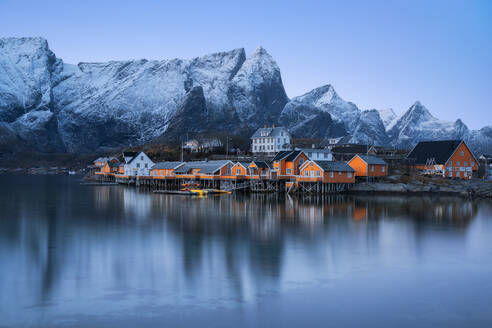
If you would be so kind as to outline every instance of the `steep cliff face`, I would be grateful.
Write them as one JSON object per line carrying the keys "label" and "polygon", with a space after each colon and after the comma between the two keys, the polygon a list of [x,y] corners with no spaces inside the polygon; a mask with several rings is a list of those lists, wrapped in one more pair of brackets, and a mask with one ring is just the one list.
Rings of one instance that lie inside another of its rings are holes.
{"label": "steep cliff face", "polygon": [[63,64],[49,49],[46,40],[39,38],[1,38],[0,43],[0,122],[4,122],[4,127],[0,133],[0,138],[11,139],[13,131],[16,139],[23,140],[32,145],[48,151],[63,151],[65,146],[57,136],[57,120],[53,112],[53,82],[62,69]]}
{"label": "steep cliff face", "polygon": [[[50,51],[46,40],[39,38],[7,38],[0,40],[0,122],[4,122],[22,139],[44,151],[86,151],[144,143],[164,134],[172,123],[179,109],[187,99],[187,94],[195,87],[201,87],[207,111],[207,128],[218,131],[250,131],[267,123],[276,122],[280,112],[288,100],[283,87],[279,69],[273,59],[263,48],[258,48],[248,59],[243,49],[221,52],[188,60],[177,59],[158,61],[139,60],[96,63],[65,64]],[[174,123],[174,134],[186,133],[186,127],[182,125],[183,131],[177,131]],[[29,114],[34,111],[43,111],[36,114]],[[181,114],[176,119],[183,119]]]}
{"label": "steep cliff face", "polygon": [[159,138],[177,138],[191,132],[217,131],[246,135],[265,124],[279,123],[287,127],[295,137],[310,138],[335,137],[348,134],[352,136],[352,142],[374,142],[378,145],[389,145],[408,148],[421,140],[460,138],[466,139],[475,150],[492,152],[492,128],[488,127],[478,130],[471,130],[460,120],[448,122],[437,119],[418,101],[398,118],[392,110],[377,110],[361,111],[355,104],[343,100],[331,85],[325,85],[289,101],[283,86],[279,67],[266,50],[260,47],[247,57],[243,48],[220,52],[191,59],[110,61],[105,63],[81,63],[74,65],[64,63],[49,49],[47,41],[41,38],[0,38],[0,145],[2,149],[22,147],[44,152],[84,152],[145,143]]}
{"label": "steep cliff face", "polygon": [[352,137],[351,142],[361,142],[365,143],[374,141],[378,145],[387,145],[389,140],[386,134],[385,128],[377,110],[361,112],[353,103],[347,102],[340,97],[331,85],[327,85],[315,89],[301,96],[293,98],[285,107],[281,114],[280,123],[290,129],[294,136],[300,136],[316,138],[325,138],[342,136],[349,133]]}
{"label": "steep cliff face", "polygon": [[232,84],[229,93],[233,107],[235,108],[239,118],[248,128],[255,129],[265,124],[270,124],[277,121],[281,112],[288,100],[287,96],[284,89],[279,68],[271,56],[260,46],[245,62],[232,80]]}

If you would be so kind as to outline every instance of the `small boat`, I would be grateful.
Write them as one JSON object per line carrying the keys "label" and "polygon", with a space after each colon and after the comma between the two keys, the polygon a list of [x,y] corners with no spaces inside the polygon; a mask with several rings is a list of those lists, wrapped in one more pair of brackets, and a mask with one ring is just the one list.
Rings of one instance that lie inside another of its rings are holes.
{"label": "small boat", "polygon": [[212,189],[189,189],[185,190],[157,190],[153,191],[153,193],[160,194],[175,194],[184,195],[197,196],[212,195],[225,194],[229,194],[233,193],[231,191]]}

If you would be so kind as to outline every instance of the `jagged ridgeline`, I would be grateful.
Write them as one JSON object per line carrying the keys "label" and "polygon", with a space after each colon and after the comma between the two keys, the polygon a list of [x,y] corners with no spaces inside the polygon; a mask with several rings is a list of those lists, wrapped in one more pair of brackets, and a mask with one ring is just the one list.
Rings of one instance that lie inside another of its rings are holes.
{"label": "jagged ridgeline", "polygon": [[66,64],[49,49],[47,41],[41,38],[0,38],[0,149],[22,147],[44,152],[86,152],[145,143],[157,140],[162,141],[179,139],[187,133],[202,133],[212,131],[247,135],[266,124],[281,124],[288,128],[295,137],[307,138],[312,137],[321,138],[351,135],[353,142],[374,142],[381,145],[409,146],[424,138],[464,138],[476,149],[489,149],[492,144],[492,128],[488,127],[478,131],[469,130],[460,120],[454,123],[443,122],[416,108],[424,107],[417,103],[398,119],[391,110],[381,111],[376,110],[362,111],[354,104],[343,100],[330,85],[318,88],[306,94],[289,100],[284,90],[279,67],[270,55],[261,47],[247,56],[243,48],[190,59],[110,61],[105,63],[92,63]]}

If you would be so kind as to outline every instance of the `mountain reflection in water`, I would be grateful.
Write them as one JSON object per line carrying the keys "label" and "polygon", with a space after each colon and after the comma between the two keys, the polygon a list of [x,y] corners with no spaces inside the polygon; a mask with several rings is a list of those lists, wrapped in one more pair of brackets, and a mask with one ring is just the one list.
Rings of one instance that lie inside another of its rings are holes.
{"label": "mountain reflection in water", "polygon": [[[158,195],[124,186],[80,186],[76,178],[55,176],[0,176],[0,274],[0,317],[6,326],[96,326],[118,321],[120,326],[167,322],[174,326],[200,323],[203,318],[224,318],[213,326],[245,325],[278,324],[279,317],[302,308],[290,298],[318,299],[322,302],[330,301],[330,294],[351,295],[352,299],[336,298],[341,306],[353,302],[364,305],[365,288],[379,288],[370,302],[390,307],[400,289],[431,286],[437,293],[448,289],[448,285],[436,285],[436,276],[453,274],[448,281],[458,283],[468,278],[458,275],[474,267],[473,275],[491,273],[489,267],[476,264],[492,255],[488,235],[492,231],[490,203],[449,197],[308,196],[292,196],[280,194],[237,194],[203,198],[174,195]],[[422,300],[415,295],[408,295],[408,304],[417,304],[415,310],[390,317],[387,321],[403,326],[418,322],[407,318],[434,303],[432,299]],[[429,322],[447,324],[448,314],[464,311],[470,316],[470,309],[455,310],[459,304],[446,303]],[[314,313],[335,318],[345,312],[322,307],[326,313]],[[260,310],[265,303],[271,305],[267,315]],[[491,318],[482,312],[479,323]],[[284,326],[294,325],[295,321],[281,321]],[[490,287],[492,278],[481,277]],[[301,293],[300,298],[290,297],[291,293]],[[235,322],[238,312],[244,321]],[[489,286],[480,292],[491,292]],[[470,299],[471,304],[481,300]]]}

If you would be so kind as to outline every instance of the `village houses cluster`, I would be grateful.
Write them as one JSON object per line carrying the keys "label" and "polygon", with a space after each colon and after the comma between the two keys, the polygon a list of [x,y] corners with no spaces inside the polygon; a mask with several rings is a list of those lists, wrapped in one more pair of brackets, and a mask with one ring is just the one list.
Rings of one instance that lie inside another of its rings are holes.
{"label": "village houses cluster", "polygon": [[[270,180],[283,181],[287,187],[302,183],[341,184],[351,185],[361,178],[365,181],[373,180],[388,175],[388,163],[378,155],[377,147],[372,146],[342,143],[340,139],[331,140],[324,148],[292,149],[290,134],[285,128],[272,126],[258,129],[251,138],[252,142],[251,149],[253,156],[250,161],[209,160],[183,162],[179,161],[154,163],[144,152],[124,152],[120,159],[113,157],[100,157],[93,163],[97,169],[96,175],[111,176],[120,180],[136,178],[166,180],[181,179],[208,180],[212,179],[241,181],[254,180]],[[405,158],[418,170],[426,174],[434,174],[449,178],[470,179],[478,167],[478,161],[464,141],[460,140],[419,142]]]}

